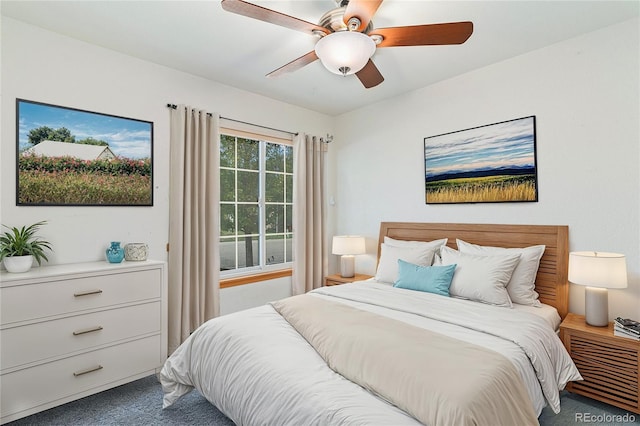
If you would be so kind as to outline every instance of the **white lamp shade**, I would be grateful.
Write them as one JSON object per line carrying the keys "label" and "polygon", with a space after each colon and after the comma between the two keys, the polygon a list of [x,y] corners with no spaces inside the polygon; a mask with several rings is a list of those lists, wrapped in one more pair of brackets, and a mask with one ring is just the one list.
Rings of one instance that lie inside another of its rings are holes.
{"label": "white lamp shade", "polygon": [[366,254],[365,241],[364,237],[358,236],[334,236],[332,244],[332,254],[339,255],[349,255]]}
{"label": "white lamp shade", "polygon": [[367,63],[373,54],[376,48],[375,42],[368,36],[360,32],[344,31],[339,31],[327,35],[323,37],[316,43],[315,50],[316,54],[320,59],[322,63],[330,72],[341,75],[348,75],[353,74],[361,70]]}
{"label": "white lamp shade", "polygon": [[568,278],[571,283],[592,287],[609,288],[627,288],[627,273],[625,256],[621,254],[601,252],[571,252],[569,256],[569,267]]}

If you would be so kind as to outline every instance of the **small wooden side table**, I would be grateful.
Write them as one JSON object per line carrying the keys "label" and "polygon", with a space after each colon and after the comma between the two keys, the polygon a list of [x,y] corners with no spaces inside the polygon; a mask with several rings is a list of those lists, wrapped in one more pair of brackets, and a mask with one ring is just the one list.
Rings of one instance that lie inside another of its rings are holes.
{"label": "small wooden side table", "polygon": [[613,332],[613,324],[609,323],[608,327],[596,327],[586,324],[584,316],[569,313],[560,326],[560,336],[568,352],[581,374],[584,380],[580,381],[569,382],[567,386],[568,391],[598,400],[632,412],[640,414],[640,398],[639,394],[640,372],[640,341],[623,337],[615,336]]}
{"label": "small wooden side table", "polygon": [[330,286],[337,285],[370,279],[373,276],[364,274],[357,274],[353,277],[343,277],[339,274],[333,274],[325,277],[325,286]]}

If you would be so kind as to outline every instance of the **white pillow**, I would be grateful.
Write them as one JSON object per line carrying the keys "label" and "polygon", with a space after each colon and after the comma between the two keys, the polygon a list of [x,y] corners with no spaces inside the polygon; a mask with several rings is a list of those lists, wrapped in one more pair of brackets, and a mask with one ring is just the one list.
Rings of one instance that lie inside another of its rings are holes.
{"label": "white pillow", "polygon": [[442,265],[457,264],[456,270],[450,288],[450,295],[458,297],[504,307],[513,307],[507,291],[506,286],[520,258],[520,254],[501,256],[483,256],[461,253],[448,247],[443,247],[441,251]]}
{"label": "white pillow", "polygon": [[446,245],[449,239],[447,238],[425,242],[426,241],[419,241],[399,240],[384,236],[384,244],[396,247],[421,247],[436,248],[438,249],[442,246]]}
{"label": "white pillow", "polygon": [[435,249],[434,253],[434,257],[432,262],[432,266],[440,262],[440,256],[439,256],[441,247],[446,246],[448,238],[441,239],[429,241],[427,242],[423,241],[403,240],[399,240],[384,236],[384,243],[396,247],[423,247],[431,249]]}
{"label": "white pillow", "polygon": [[377,281],[394,284],[398,277],[398,260],[400,259],[413,264],[423,266],[430,266],[436,249],[432,247],[396,247],[383,243],[381,246],[381,254],[380,259],[375,277]]}
{"label": "white pillow", "polygon": [[513,303],[531,306],[542,306],[538,299],[538,294],[535,290],[535,281],[540,261],[545,249],[545,245],[539,245],[522,248],[507,248],[476,245],[457,239],[457,245],[460,252],[470,254],[490,256],[495,255],[499,255],[520,254],[520,259],[507,286],[507,290],[510,298]]}

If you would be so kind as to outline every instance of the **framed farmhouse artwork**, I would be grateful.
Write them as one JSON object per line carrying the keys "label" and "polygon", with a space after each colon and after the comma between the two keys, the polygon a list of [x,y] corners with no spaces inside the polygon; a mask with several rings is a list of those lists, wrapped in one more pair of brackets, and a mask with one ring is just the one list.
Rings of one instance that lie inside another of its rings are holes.
{"label": "framed farmhouse artwork", "polygon": [[35,206],[153,206],[153,122],[144,121],[21,99],[16,99],[17,160],[16,165],[16,205]]}
{"label": "framed farmhouse artwork", "polygon": [[425,196],[427,204],[468,203],[522,202],[538,202],[536,154],[536,125],[535,116],[525,117],[424,138],[425,178]]}

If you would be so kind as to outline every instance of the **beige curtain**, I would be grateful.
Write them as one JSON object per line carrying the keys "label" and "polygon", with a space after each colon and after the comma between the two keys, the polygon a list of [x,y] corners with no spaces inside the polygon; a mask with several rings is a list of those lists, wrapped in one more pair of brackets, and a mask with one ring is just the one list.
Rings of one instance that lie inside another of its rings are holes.
{"label": "beige curtain", "polygon": [[293,295],[302,294],[315,288],[321,287],[327,271],[327,248],[325,230],[325,159],[328,145],[320,139],[299,133],[294,139],[294,147],[293,151],[294,161],[293,218],[293,263],[292,290]]}
{"label": "beige curtain", "polygon": [[169,353],[173,352],[196,328],[207,320],[219,315],[219,138],[219,116],[180,105],[171,111],[170,136],[170,213],[168,279],[169,292],[168,299],[169,321],[168,327]]}

